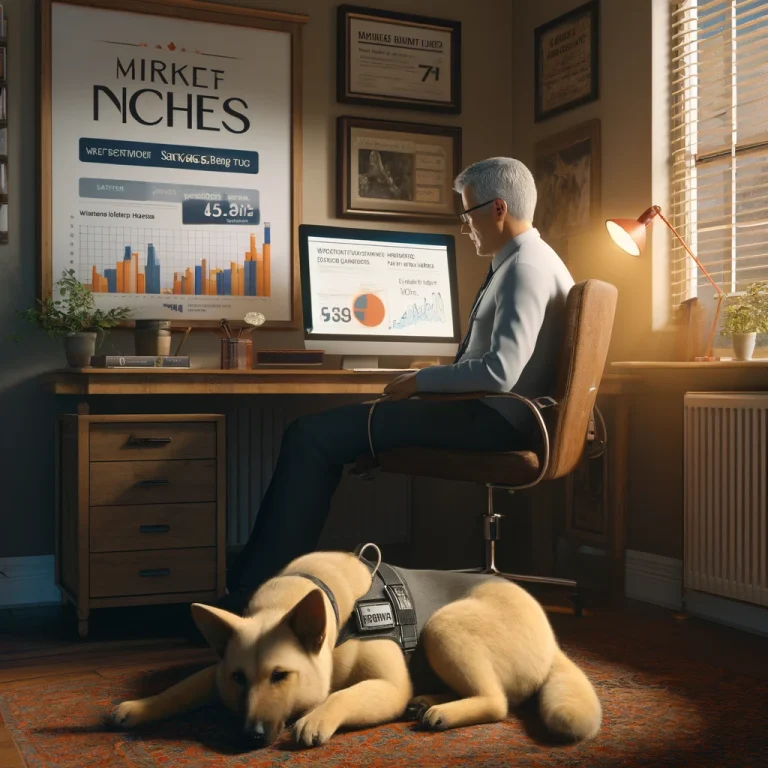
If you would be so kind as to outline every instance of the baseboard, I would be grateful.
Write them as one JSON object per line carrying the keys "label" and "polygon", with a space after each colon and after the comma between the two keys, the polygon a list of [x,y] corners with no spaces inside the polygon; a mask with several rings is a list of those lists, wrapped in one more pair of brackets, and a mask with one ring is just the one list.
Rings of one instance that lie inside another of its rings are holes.
{"label": "baseboard", "polygon": [[676,610],[683,609],[682,577],[682,560],[639,551],[627,550],[625,560],[625,595],[630,598]]}
{"label": "baseboard", "polygon": [[687,589],[685,593],[685,610],[689,614],[735,628],[768,637],[768,609],[763,607],[717,596],[695,590]]}
{"label": "baseboard", "polygon": [[0,558],[0,608],[25,605],[59,604],[61,600],[60,590],[55,586],[54,571],[54,555],[39,556]]}
{"label": "baseboard", "polygon": [[683,590],[682,561],[653,554],[628,550],[626,554],[626,597],[680,611],[684,609],[688,614],[720,624],[768,637],[768,609],[758,606],[690,589]]}

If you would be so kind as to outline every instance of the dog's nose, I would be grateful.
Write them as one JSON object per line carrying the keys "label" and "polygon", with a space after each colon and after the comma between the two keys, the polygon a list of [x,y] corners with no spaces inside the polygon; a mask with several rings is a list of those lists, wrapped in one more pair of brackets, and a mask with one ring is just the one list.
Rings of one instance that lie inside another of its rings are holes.
{"label": "dog's nose", "polygon": [[263,725],[261,722],[246,724],[243,735],[252,748],[257,749],[265,747],[267,743],[267,736]]}

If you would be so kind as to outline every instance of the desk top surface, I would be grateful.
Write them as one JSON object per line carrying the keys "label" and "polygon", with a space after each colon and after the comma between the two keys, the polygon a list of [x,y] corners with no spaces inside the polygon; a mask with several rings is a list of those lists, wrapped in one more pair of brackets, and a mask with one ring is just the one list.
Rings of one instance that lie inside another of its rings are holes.
{"label": "desk top surface", "polygon": [[[115,369],[89,368],[56,370],[45,376],[48,390],[61,395],[219,394],[225,395],[255,394],[380,394],[387,383],[400,374],[392,371],[360,372],[338,369],[308,368],[279,368],[275,367],[249,370],[192,369]],[[631,377],[607,373],[601,385],[601,391],[606,388],[612,391],[620,386],[622,381]]]}

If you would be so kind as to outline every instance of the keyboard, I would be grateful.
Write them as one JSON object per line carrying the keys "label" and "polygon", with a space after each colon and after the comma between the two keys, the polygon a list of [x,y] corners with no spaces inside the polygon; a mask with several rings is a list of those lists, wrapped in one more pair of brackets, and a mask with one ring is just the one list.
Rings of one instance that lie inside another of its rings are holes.
{"label": "keyboard", "polygon": [[407,373],[416,371],[418,369],[400,368],[354,368],[350,370],[354,372],[369,373]]}

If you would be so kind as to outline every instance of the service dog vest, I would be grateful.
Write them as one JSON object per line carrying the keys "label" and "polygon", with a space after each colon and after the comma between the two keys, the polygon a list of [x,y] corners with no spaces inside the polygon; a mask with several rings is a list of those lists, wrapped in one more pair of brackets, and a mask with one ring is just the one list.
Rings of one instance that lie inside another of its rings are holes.
{"label": "service dog vest", "polygon": [[[416,648],[421,632],[429,619],[439,608],[463,597],[473,588],[484,581],[499,578],[493,575],[458,573],[433,570],[412,570],[381,563],[372,580],[371,587],[365,595],[356,601],[351,617],[339,632],[336,647],[351,639],[366,640],[387,638],[396,642],[408,657]],[[362,558],[372,572],[373,564]],[[335,608],[335,599],[330,600]]]}

